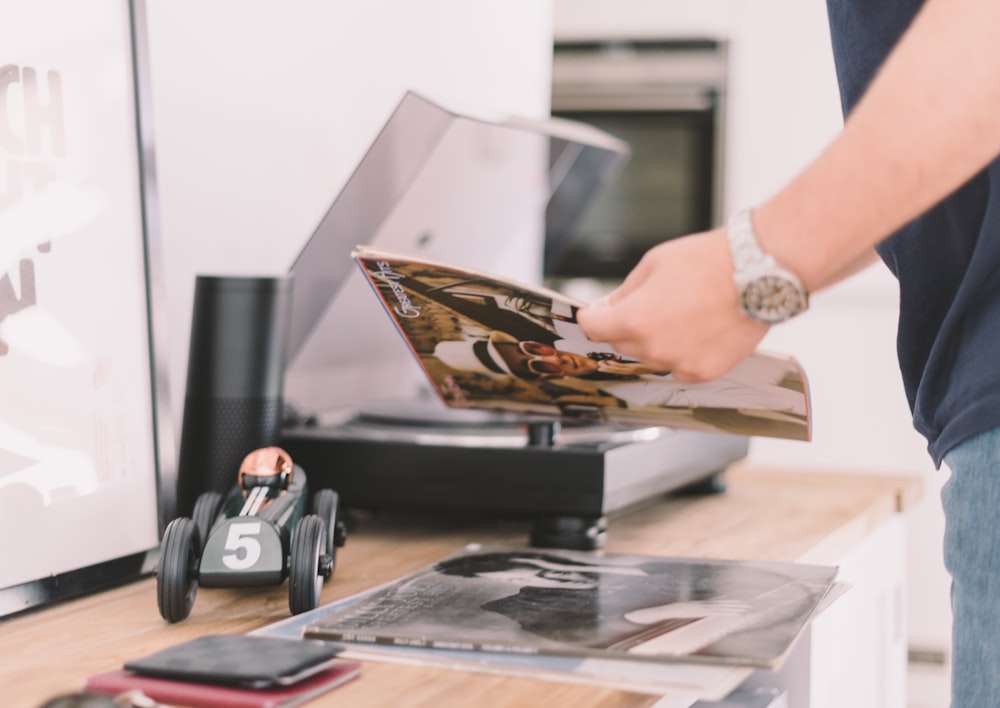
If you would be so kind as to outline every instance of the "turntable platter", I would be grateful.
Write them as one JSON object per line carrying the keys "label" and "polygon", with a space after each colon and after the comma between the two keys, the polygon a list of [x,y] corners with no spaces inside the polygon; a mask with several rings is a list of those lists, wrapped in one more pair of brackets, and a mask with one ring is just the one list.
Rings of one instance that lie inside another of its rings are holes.
{"label": "turntable platter", "polygon": [[538,420],[512,414],[476,409],[449,408],[436,400],[395,400],[370,403],[356,411],[356,421],[380,424],[389,424],[405,426],[432,427],[439,426],[453,428],[495,426],[518,426]]}
{"label": "turntable platter", "polygon": [[[363,410],[345,408],[317,413],[310,422],[284,428],[282,444],[320,486],[336,490],[346,508],[368,510],[418,510],[431,514],[455,512],[496,513],[533,520],[532,544],[542,546],[602,540],[605,534],[590,535],[606,514],[698,481],[716,479],[729,463],[746,455],[746,438],[652,427],[625,428],[604,423],[574,423],[555,427],[553,436],[543,441],[536,428],[548,422],[542,417],[525,418],[479,410],[450,409],[438,400],[410,399],[365,406]],[[567,541],[565,528],[583,529]]]}
{"label": "turntable platter", "polygon": [[352,410],[349,415],[340,417],[339,425],[342,430],[363,439],[450,445],[466,447],[475,446],[486,448],[524,446],[528,440],[528,426],[549,423],[558,424],[554,434],[556,444],[604,445],[653,440],[674,432],[664,428],[652,427],[626,427],[615,424],[588,422],[557,423],[538,416],[519,415],[485,410],[448,408],[435,399],[427,400],[404,400],[400,399],[367,404],[362,408]]}

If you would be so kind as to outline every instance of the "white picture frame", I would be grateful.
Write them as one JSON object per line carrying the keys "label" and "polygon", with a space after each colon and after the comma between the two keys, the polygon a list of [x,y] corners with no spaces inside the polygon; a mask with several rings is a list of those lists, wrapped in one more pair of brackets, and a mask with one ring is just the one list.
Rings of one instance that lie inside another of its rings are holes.
{"label": "white picture frame", "polygon": [[174,440],[168,402],[167,355],[163,327],[166,317],[158,239],[144,0],[5,0],[5,21],[0,28],[0,390],[0,535],[3,551],[0,566],[0,618],[149,575],[155,567],[160,535],[172,512],[176,480]]}

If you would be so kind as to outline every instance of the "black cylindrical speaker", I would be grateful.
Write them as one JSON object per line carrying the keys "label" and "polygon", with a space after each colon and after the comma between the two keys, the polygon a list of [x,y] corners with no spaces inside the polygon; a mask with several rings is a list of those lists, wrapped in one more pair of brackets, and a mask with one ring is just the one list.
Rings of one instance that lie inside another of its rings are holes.
{"label": "black cylindrical speaker", "polygon": [[178,465],[177,511],[179,516],[190,516],[198,496],[205,491],[227,492],[236,484],[239,466],[245,456],[256,448],[277,444],[282,422],[284,368],[292,292],[291,277],[240,277],[200,275],[196,277],[187,376]]}

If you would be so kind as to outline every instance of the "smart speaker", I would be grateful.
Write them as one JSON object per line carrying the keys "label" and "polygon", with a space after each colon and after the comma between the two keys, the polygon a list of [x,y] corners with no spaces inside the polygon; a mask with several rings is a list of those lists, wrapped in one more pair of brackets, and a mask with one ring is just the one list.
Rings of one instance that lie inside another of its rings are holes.
{"label": "smart speaker", "polygon": [[228,492],[236,482],[240,463],[250,451],[279,442],[282,420],[284,371],[293,281],[290,277],[242,277],[198,275],[195,284],[188,366],[178,465],[177,511],[179,516],[190,516],[198,496],[205,491]]}

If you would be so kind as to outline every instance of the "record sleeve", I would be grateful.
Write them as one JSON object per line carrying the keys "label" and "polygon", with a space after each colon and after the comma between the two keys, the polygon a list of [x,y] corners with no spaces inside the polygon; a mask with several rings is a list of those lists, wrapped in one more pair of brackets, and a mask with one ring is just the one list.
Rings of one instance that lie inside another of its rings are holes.
{"label": "record sleeve", "polygon": [[658,426],[718,433],[809,440],[811,435],[808,382],[795,358],[755,351],[719,380],[686,383],[614,351],[608,344],[590,341],[576,321],[576,312],[586,305],[547,288],[532,286],[464,267],[382,249],[358,246],[353,254],[367,280],[443,402],[452,408],[475,408],[585,422],[606,422],[631,426]]}
{"label": "record sleeve", "polygon": [[[345,646],[343,658],[443,668],[504,676],[523,677],[574,684],[580,684],[644,694],[661,698],[667,695],[702,700],[719,700],[727,696],[752,674],[754,668],[720,664],[666,663],[614,658],[449,650],[389,644],[355,643]],[[335,601],[307,612],[280,620],[255,630],[251,634],[288,639],[300,639],[306,626],[364,599],[381,588],[377,587]],[[835,593],[827,594],[826,604]]]}
{"label": "record sleeve", "polygon": [[677,661],[773,668],[781,662],[835,581],[837,568],[789,563],[680,558],[549,549],[472,546],[420,571],[393,582],[344,609],[316,619],[304,628],[303,636],[358,644],[373,643],[449,650],[621,658],[654,661]]}

